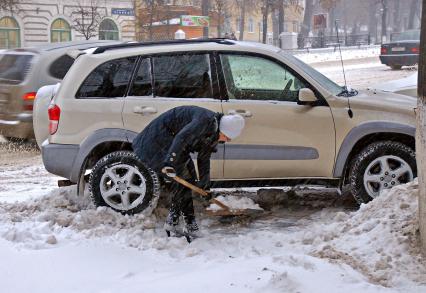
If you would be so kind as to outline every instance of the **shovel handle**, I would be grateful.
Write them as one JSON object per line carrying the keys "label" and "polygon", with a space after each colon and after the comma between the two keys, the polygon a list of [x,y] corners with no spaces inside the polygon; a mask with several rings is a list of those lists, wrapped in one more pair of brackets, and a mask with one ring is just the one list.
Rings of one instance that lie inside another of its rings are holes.
{"label": "shovel handle", "polygon": [[[175,177],[172,177],[175,181],[192,190],[203,196],[209,196],[209,193],[206,191],[190,183],[182,178],[178,176],[173,176]],[[229,207],[221,202],[214,198],[209,202],[216,204],[224,210],[229,211],[230,209]]]}
{"label": "shovel handle", "polygon": [[189,188],[194,191],[203,196],[209,196],[208,192],[190,183],[182,178],[178,176],[172,177],[174,180],[188,188]]}

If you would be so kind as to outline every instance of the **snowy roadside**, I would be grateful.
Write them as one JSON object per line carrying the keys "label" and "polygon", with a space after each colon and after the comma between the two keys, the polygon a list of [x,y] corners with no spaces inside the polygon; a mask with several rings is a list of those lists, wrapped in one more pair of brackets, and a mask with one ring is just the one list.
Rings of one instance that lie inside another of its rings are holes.
{"label": "snowy roadside", "polygon": [[[281,209],[252,221],[235,221],[225,224],[212,218],[202,217],[201,226],[205,236],[188,245],[184,239],[166,238],[162,229],[165,211],[160,209],[150,217],[121,215],[107,208],[94,208],[88,197],[78,199],[74,187],[58,188],[29,200],[11,203],[0,203],[0,275],[4,276],[1,287],[7,292],[45,292],[51,290],[63,292],[163,292],[179,287],[188,292],[297,292],[399,292],[420,292],[426,289],[426,266],[417,249],[417,189],[416,182],[408,185],[395,188],[370,204],[355,212],[342,209],[304,210],[302,215],[290,209]],[[19,280],[25,275],[25,283]]]}
{"label": "snowy roadside", "polygon": [[[325,62],[340,61],[340,53],[338,49],[331,52],[318,52],[314,51],[299,53],[293,55],[308,64]],[[357,48],[346,50],[342,50],[342,56],[343,60],[364,59],[366,58],[377,57],[380,55],[380,47],[376,46],[367,47]]]}

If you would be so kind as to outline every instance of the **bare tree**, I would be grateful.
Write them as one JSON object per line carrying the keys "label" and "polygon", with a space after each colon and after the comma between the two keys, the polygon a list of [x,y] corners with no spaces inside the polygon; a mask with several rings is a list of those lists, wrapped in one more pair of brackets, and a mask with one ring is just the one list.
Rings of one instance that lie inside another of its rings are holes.
{"label": "bare tree", "polygon": [[85,37],[86,40],[96,36],[98,32],[98,28],[102,18],[97,1],[98,0],[90,0],[90,4],[86,6],[82,2],[78,2],[77,8],[71,13],[74,19],[73,25],[73,29],[74,29]]}
{"label": "bare tree", "polygon": [[424,252],[426,253],[426,67],[426,54],[423,53],[426,52],[426,0],[423,0],[421,23],[421,38],[420,51],[421,51],[419,63],[418,90],[417,124],[416,145],[416,151],[419,186],[419,219],[420,233]]}
{"label": "bare tree", "polygon": [[19,4],[20,0],[0,0],[0,11],[4,11],[12,13],[17,12],[19,8]]}
{"label": "bare tree", "polygon": [[313,13],[314,11],[314,0],[306,0],[305,3],[305,14],[303,17],[303,22],[301,30],[300,29],[299,47],[304,47],[305,45],[305,38],[309,37],[309,33],[311,30]]}
{"label": "bare tree", "polygon": [[154,35],[153,30],[155,22],[164,21],[164,17],[168,18],[169,16],[165,8],[166,0],[142,0],[141,2],[142,6],[140,11],[142,13],[138,13],[137,20],[138,26],[140,30],[140,36],[138,36],[138,40],[145,40],[147,39],[151,41],[154,40]]}
{"label": "bare tree", "polygon": [[214,0],[212,10],[216,12],[217,14],[218,20],[218,24],[217,29],[218,37],[221,37],[225,21],[226,13],[228,11],[229,7],[229,1],[227,0]]}
{"label": "bare tree", "polygon": [[257,0],[235,0],[234,4],[235,4],[237,9],[239,13],[239,28],[238,26],[239,34],[239,40],[243,40],[244,38],[245,24],[247,14],[251,12],[257,5]]}
{"label": "bare tree", "polygon": [[408,29],[412,29],[416,28],[414,27],[415,23],[416,13],[418,11],[420,4],[420,0],[411,0],[410,6],[409,17]]}
{"label": "bare tree", "polygon": [[[208,0],[202,0],[201,6],[202,14],[202,15],[207,16],[209,15],[210,3],[210,1]],[[208,38],[209,36],[209,27],[205,27],[207,26],[203,27],[203,36],[204,38]]]}
{"label": "bare tree", "polygon": [[261,0],[260,3],[261,7],[262,19],[262,42],[265,43],[266,43],[267,38],[268,22],[268,18],[270,6],[270,1],[268,0]]}

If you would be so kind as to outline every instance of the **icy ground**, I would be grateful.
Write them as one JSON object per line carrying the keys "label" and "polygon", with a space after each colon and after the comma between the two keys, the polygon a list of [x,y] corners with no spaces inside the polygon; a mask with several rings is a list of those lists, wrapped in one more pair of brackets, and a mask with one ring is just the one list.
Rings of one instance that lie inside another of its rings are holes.
{"label": "icy ground", "polygon": [[[95,209],[87,197],[77,198],[74,187],[57,188],[53,185],[57,179],[44,170],[38,153],[31,149],[12,150],[4,147],[0,149],[0,220],[0,273],[3,292],[168,292],[172,290],[178,292],[291,292],[426,292],[426,265],[418,250],[417,206],[416,183],[394,189],[358,211],[346,208],[343,203],[331,204],[309,190],[297,204],[288,203],[255,219],[223,221],[203,215],[199,216],[204,237],[188,245],[184,239],[166,238],[161,228],[167,210],[159,208],[151,217],[123,216],[105,208]],[[232,195],[238,196],[242,192],[234,191]]]}

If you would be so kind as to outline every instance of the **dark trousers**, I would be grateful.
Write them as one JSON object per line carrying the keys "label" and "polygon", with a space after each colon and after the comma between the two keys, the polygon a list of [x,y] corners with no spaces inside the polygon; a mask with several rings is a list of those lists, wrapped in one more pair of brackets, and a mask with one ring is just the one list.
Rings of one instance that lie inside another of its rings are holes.
{"label": "dark trousers", "polygon": [[[172,181],[167,188],[171,194],[171,201],[170,212],[177,217],[183,215],[186,222],[189,223],[194,219],[194,211],[192,195],[192,191],[188,188],[173,180]],[[180,177],[193,184],[195,184],[195,180],[196,176],[194,164],[190,158],[189,160],[185,162],[184,168],[180,168],[177,175]]]}

